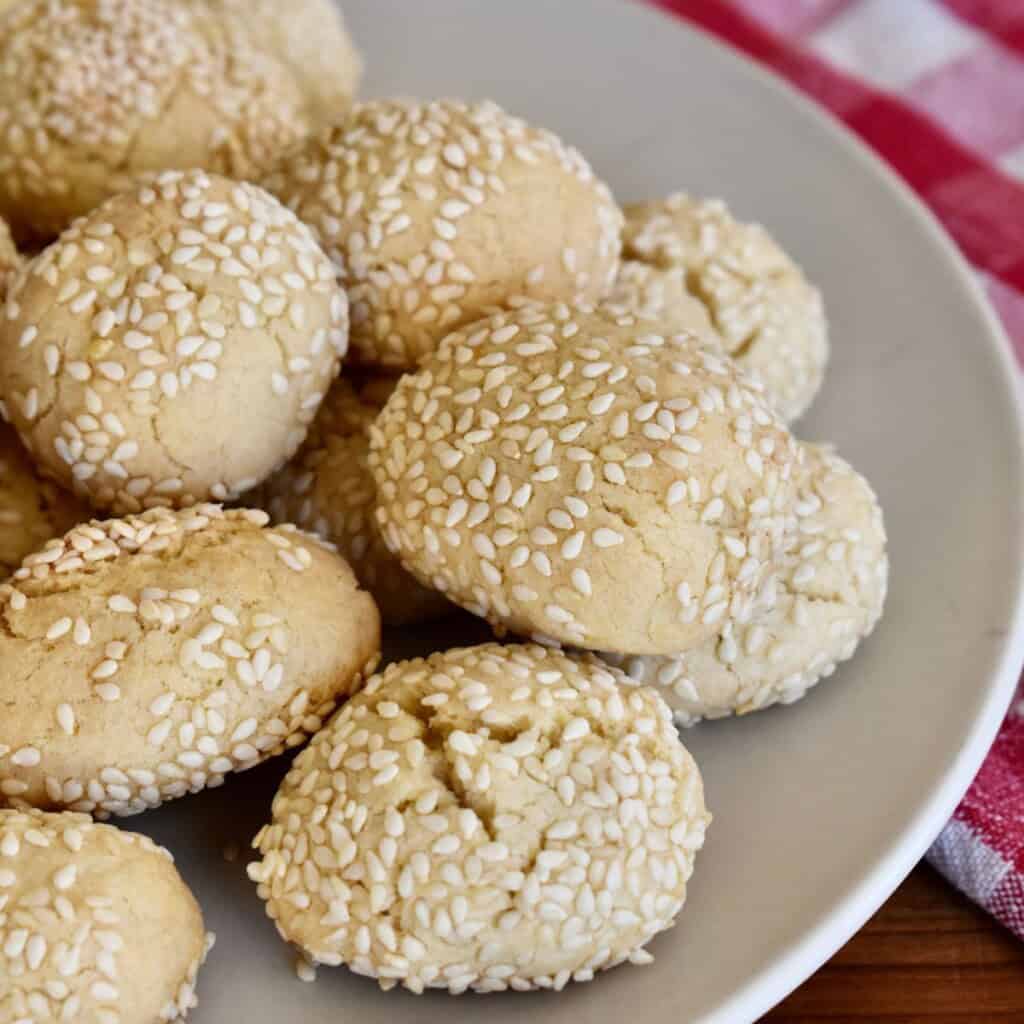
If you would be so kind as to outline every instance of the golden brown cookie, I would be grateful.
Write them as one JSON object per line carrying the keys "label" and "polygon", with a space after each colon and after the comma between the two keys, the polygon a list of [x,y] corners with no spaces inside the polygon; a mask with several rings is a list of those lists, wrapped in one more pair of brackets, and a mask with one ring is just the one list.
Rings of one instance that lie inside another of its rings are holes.
{"label": "golden brown cookie", "polygon": [[789,525],[797,445],[754,386],[729,358],[695,338],[609,307],[555,305],[496,315],[451,335],[418,372],[403,378],[371,431],[371,464],[378,487],[378,516],[387,545],[418,578],[497,627],[591,649],[670,654],[701,645],[744,614],[773,562],[775,546]]}
{"label": "golden brown cookie", "polygon": [[126,188],[139,172],[198,167],[248,179],[260,173],[281,150],[302,138],[308,130],[303,94],[289,67],[259,48],[229,20],[174,0],[21,0],[0,21],[0,215],[7,216],[19,237],[48,240],[111,195]]}
{"label": "golden brown cookie", "polygon": [[[779,414],[789,423],[798,418],[811,403],[821,385],[828,356],[827,325],[820,293],[806,279],[801,270],[760,225],[737,222],[720,200],[697,201],[678,192],[664,200],[627,205],[624,238],[625,256],[670,274],[682,270],[688,297],[698,299],[704,306],[728,353],[748,372],[758,374]],[[688,317],[687,309],[673,315],[676,296],[671,285],[663,290],[666,307],[652,310],[656,315]]]}
{"label": "golden brown cookie", "polygon": [[752,712],[776,703],[791,703],[804,695],[819,680],[832,674],[838,663],[849,658],[880,619],[887,589],[888,561],[882,512],[868,482],[843,460],[819,445],[803,445],[805,458],[798,475],[796,510],[798,528],[786,557],[762,588],[756,612],[748,622],[731,626],[705,645],[675,657],[608,657],[641,683],[658,686],[680,725],[688,725],[705,718]]}
{"label": "golden brown cookie", "polygon": [[312,124],[330,123],[341,118],[352,103],[363,69],[363,62],[345,25],[340,8],[334,0],[290,0],[285,11],[279,0],[191,0],[199,7],[205,6],[219,15],[236,18],[256,49],[277,59],[291,72],[303,93]]}
{"label": "golden brown cookie", "polygon": [[14,432],[4,424],[0,424],[0,579],[5,578],[19,566],[23,558],[35,551],[46,541],[61,535],[91,516],[87,507],[72,496],[39,475]]}
{"label": "golden brown cookie", "polygon": [[158,509],[137,517],[85,524],[28,558],[0,592],[0,707],[0,802],[85,811],[99,816],[132,814],[223,781],[226,773],[244,770],[303,742],[375,667],[380,647],[379,617],[371,597],[360,590],[347,563],[316,540],[291,527],[267,528],[265,512],[199,506],[179,513]]}
{"label": "golden brown cookie", "polygon": [[42,1020],[132,1024],[180,1020],[196,1005],[195,986],[198,972],[215,938],[205,932],[199,906],[175,868],[170,854],[145,836],[92,822],[86,815],[0,810],[0,945],[4,958],[0,975],[0,1021],[9,1022]]}
{"label": "golden brown cookie", "polygon": [[267,482],[258,496],[276,523],[294,523],[334,544],[352,567],[361,585],[373,595],[385,624],[406,625],[441,617],[453,611],[453,605],[436,591],[423,587],[402,568],[383,542],[376,521],[376,487],[368,464],[370,427],[397,382],[397,378],[380,376],[358,379],[340,378],[329,391],[300,454]]}
{"label": "golden brown cookie", "polygon": [[601,296],[612,283],[618,263],[622,217],[610,194],[580,154],[546,131],[533,127],[491,103],[378,101],[357,104],[348,119],[286,156],[263,183],[310,225],[334,263],[351,300],[353,356],[364,363],[399,369],[413,368],[450,331],[504,304]]}
{"label": "golden brown cookie", "polygon": [[0,1021],[60,1021],[136,1024],[183,1019],[196,1003],[196,976],[215,938],[205,932],[199,906],[175,868],[170,854],[145,836],[98,824],[81,814],[0,810],[0,944],[4,958],[0,972]]}
{"label": "golden brown cookie", "polygon": [[558,989],[627,960],[643,964],[652,958],[643,947],[678,915],[708,822],[699,770],[678,740],[668,708],[653,689],[638,687],[594,658],[574,658],[536,646],[487,644],[391,665],[341,711],[298,758],[274,800],[273,819],[255,840],[263,859],[249,869],[281,934],[317,963],[348,966],[388,987],[398,982],[415,992],[438,987],[454,992]]}
{"label": "golden brown cookie", "polygon": [[256,186],[197,171],[164,173],[112,198],[67,230],[14,280],[0,323],[0,392],[10,420],[44,471],[87,498],[94,507],[120,513],[160,505],[183,507],[205,499],[232,500],[261,482],[297,450],[336,372],[347,345],[347,302],[311,232],[271,196]]}

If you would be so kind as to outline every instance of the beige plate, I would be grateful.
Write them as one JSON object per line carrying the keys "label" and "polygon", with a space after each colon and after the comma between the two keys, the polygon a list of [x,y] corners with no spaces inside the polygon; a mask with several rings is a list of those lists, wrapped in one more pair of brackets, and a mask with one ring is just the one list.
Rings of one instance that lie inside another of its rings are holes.
{"label": "beige plate", "polygon": [[[928,845],[966,787],[1009,701],[1021,660],[1022,448],[1013,369],[1004,341],[961,260],[915,200],[854,141],[776,82],[670,18],[625,0],[429,0],[363,0],[347,4],[353,31],[368,55],[368,93],[487,95],[576,141],[624,198],[658,195],[678,186],[727,196],[740,216],[760,218],[797,254],[823,288],[834,325],[834,356],[823,394],[801,430],[808,439],[829,438],[878,488],[890,529],[893,579],[886,619],[857,658],[800,704],[738,721],[706,724],[685,737],[706,773],[709,802],[716,816],[680,926],[654,943],[654,966],[622,969],[558,995],[463,996],[386,994],[342,969],[322,972],[316,986],[300,983],[239,862],[225,863],[221,852],[230,841],[244,845],[267,816],[278,766],[135,822],[174,849],[220,939],[200,980],[197,1024],[510,1022],[749,1022],[815,970],[889,894]],[[458,644],[472,635],[464,624],[445,639]],[[420,638],[437,644],[437,631],[427,629]]]}

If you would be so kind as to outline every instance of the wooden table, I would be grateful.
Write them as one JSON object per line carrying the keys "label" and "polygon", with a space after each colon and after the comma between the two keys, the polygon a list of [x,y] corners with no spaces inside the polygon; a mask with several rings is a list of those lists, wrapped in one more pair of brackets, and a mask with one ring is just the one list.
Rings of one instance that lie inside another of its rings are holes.
{"label": "wooden table", "polygon": [[982,1024],[1024,1023],[1024,944],[953,889],[923,862],[861,931],[815,975],[763,1020],[763,1024]]}

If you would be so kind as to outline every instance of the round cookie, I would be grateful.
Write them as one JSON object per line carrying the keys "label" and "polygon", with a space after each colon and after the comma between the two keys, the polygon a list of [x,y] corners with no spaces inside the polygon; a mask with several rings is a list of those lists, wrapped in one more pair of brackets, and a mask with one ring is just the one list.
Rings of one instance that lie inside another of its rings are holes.
{"label": "round cookie", "polygon": [[225,773],[244,770],[305,741],[376,665],[380,647],[379,614],[342,559],[293,527],[267,528],[263,512],[199,506],[186,511],[152,510],[138,517],[85,524],[31,556],[0,591],[0,613],[6,626],[0,646],[0,802],[89,812],[98,816],[132,814],[223,781]]}
{"label": "round cookie", "polygon": [[821,385],[828,356],[827,324],[820,294],[806,279],[800,269],[760,225],[738,223],[720,200],[697,201],[678,192],[661,201],[633,204],[625,208],[624,252],[627,257],[662,269],[683,268],[688,292],[703,303],[729,354],[749,372],[757,372],[780,415],[789,423],[798,418],[812,402]]}
{"label": "round cookie", "polygon": [[199,906],[175,868],[170,854],[144,836],[97,824],[84,815],[0,810],[0,945],[4,958],[0,976],[0,1021],[76,1021],[85,1024],[145,1024],[183,1019],[196,1004],[195,978],[215,938],[205,933]]}
{"label": "round cookie", "polygon": [[675,922],[708,822],[699,770],[676,736],[668,709],[653,689],[631,687],[625,677],[591,657],[578,659],[536,646],[487,644],[391,665],[343,709],[297,759],[274,800],[273,819],[254,841],[263,858],[248,869],[281,934],[317,963],[347,966],[389,987],[399,982],[412,991],[443,987],[453,992],[560,988],[624,961],[649,962],[644,944]]}
{"label": "round cookie", "polygon": [[301,90],[286,65],[256,48],[232,21],[172,0],[21,0],[0,22],[0,213],[9,218],[18,236],[50,240],[72,220],[128,186],[139,172],[199,167],[244,179],[258,175],[283,148],[303,138],[309,129]]}
{"label": "round cookie", "polygon": [[90,511],[72,496],[40,476],[13,431],[0,423],[0,579],[5,578],[19,566],[23,558],[35,551],[46,541],[63,534],[77,524],[90,518]]}
{"label": "round cookie", "polygon": [[704,643],[734,619],[743,620],[789,522],[797,446],[754,387],[732,362],[691,335],[661,333],[661,323],[624,315],[612,307],[554,305],[501,313],[450,336],[418,373],[404,377],[371,430],[371,466],[378,486],[378,517],[386,542],[413,574],[498,628],[591,649],[650,654],[672,654]]}
{"label": "round cookie", "polygon": [[276,58],[289,69],[303,93],[311,121],[315,124],[338,120],[350,106],[363,70],[363,62],[346,27],[340,10],[334,0],[292,0],[284,13],[279,0],[192,0],[197,5],[207,7],[222,15],[238,18],[255,48]]}
{"label": "round cookie", "polygon": [[381,100],[357,104],[348,119],[286,156],[264,183],[311,226],[333,261],[351,300],[353,356],[364,363],[400,369],[410,369],[435,348],[446,333],[499,307],[529,300],[596,299],[612,284],[618,263],[622,217],[606,186],[597,179],[582,156],[550,133],[529,125],[490,102],[467,103],[445,100],[422,103]]}
{"label": "round cookie", "polygon": [[406,625],[438,618],[453,611],[453,606],[440,593],[422,586],[405,571],[383,542],[375,520],[376,488],[368,464],[370,427],[397,383],[397,378],[376,376],[357,381],[342,377],[335,383],[321,407],[305,445],[299,455],[265,484],[259,497],[275,522],[294,523],[336,545],[353,569],[361,585],[373,595],[386,625]]}
{"label": "round cookie", "polygon": [[0,303],[5,298],[8,284],[14,273],[22,264],[22,259],[15,245],[8,226],[4,221],[0,219]]}
{"label": "round cookie", "polygon": [[763,589],[758,614],[748,623],[730,628],[703,646],[676,657],[609,657],[639,682],[659,686],[680,725],[689,725],[701,719],[754,711],[776,703],[790,703],[803,696],[812,685],[831,674],[838,663],[851,657],[860,641],[871,633],[880,618],[886,594],[888,573],[885,531],[880,507],[867,481],[827,448],[808,444],[800,474],[796,510],[799,528],[788,556]]}
{"label": "round cookie", "polygon": [[158,505],[184,507],[209,498],[232,500],[259,483],[297,450],[336,372],[347,345],[347,302],[310,231],[263,189],[199,171],[162,173],[111,199],[68,229],[14,280],[0,324],[0,392],[7,415],[43,469],[100,508],[121,513]]}

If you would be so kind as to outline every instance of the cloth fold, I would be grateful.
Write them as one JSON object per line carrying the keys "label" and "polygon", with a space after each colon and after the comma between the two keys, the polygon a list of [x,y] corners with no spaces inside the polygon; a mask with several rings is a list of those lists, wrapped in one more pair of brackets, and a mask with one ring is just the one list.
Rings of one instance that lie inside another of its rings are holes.
{"label": "cloth fold", "polygon": [[[938,217],[965,254],[1004,325],[1019,361],[1024,365],[1024,3],[1019,0],[652,0],[657,6],[697,24],[778,73],[826,107],[893,166]],[[993,747],[962,803],[927,855],[931,863],[955,885],[1024,939],[1024,689],[1022,685]]]}

